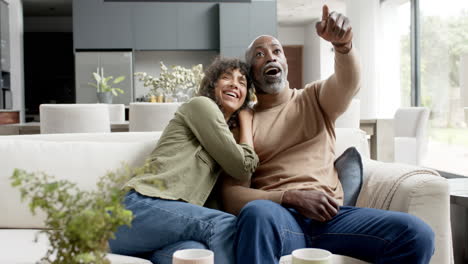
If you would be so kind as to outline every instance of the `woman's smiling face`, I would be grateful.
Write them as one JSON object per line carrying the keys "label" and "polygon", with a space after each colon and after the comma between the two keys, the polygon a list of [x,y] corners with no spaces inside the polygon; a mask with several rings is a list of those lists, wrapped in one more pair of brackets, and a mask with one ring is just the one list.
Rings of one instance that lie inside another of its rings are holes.
{"label": "woman's smiling face", "polygon": [[241,73],[239,69],[233,69],[222,74],[215,84],[215,95],[218,103],[221,104],[224,114],[225,118],[227,119],[236,111],[242,106],[245,100],[247,92],[247,79],[245,75]]}

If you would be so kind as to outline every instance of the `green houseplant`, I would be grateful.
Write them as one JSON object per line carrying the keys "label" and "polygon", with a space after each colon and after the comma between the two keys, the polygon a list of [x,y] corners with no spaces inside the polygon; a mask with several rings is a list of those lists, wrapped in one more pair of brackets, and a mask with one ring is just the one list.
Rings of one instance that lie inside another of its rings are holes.
{"label": "green houseplant", "polygon": [[[34,215],[39,208],[46,216],[45,222],[47,229],[41,231],[48,236],[51,248],[47,252],[42,261],[53,264],[65,263],[70,264],[86,263],[91,264],[108,264],[106,257],[108,249],[107,241],[114,237],[114,233],[120,225],[130,225],[133,218],[132,212],[125,209],[122,203],[126,190],[121,187],[133,176],[154,170],[148,161],[144,166],[133,170],[127,166],[113,172],[109,172],[98,180],[96,190],[92,191],[81,190],[76,184],[66,180],[58,180],[44,173],[29,173],[23,170],[16,169],[11,177],[11,185],[20,189],[22,199],[28,198],[30,210]],[[156,186],[165,187],[159,182],[155,182]]]}
{"label": "green houseplant", "polygon": [[96,82],[97,83],[87,83],[92,87],[96,88],[97,92],[98,102],[101,103],[105,103],[112,104],[112,96],[117,96],[124,93],[122,89],[112,86],[125,80],[125,76],[118,76],[115,80],[113,76],[104,77],[103,68],[98,68],[96,72],[93,72],[93,76]]}

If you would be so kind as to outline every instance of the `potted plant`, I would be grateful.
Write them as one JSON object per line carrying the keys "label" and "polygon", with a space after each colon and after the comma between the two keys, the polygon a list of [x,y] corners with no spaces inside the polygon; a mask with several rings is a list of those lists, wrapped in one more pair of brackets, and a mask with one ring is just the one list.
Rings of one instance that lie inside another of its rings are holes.
{"label": "potted plant", "polygon": [[91,83],[87,83],[97,89],[97,97],[99,103],[104,103],[111,104],[113,96],[117,96],[125,92],[121,89],[111,85],[117,84],[125,80],[125,76],[120,76],[114,79],[114,77],[112,76],[105,77],[104,75],[103,68],[98,68],[96,72],[93,72],[93,76],[97,84]]}
{"label": "potted plant", "polygon": [[155,99],[153,100],[157,102],[182,102],[186,101],[194,95],[198,89],[201,81],[204,76],[202,64],[194,65],[191,69],[176,65],[171,67],[171,71],[161,60],[160,65],[161,70],[159,77],[156,78],[144,72],[138,72],[134,75],[139,77],[139,81],[142,81],[144,87],[151,87],[150,92],[150,97]]}
{"label": "potted plant", "polygon": [[50,243],[50,247],[42,260],[46,263],[57,264],[61,263],[74,264],[82,263],[105,264],[109,263],[105,256],[108,251],[107,241],[114,237],[114,233],[120,225],[130,225],[133,218],[132,212],[125,209],[122,203],[126,190],[121,187],[133,175],[147,172],[153,169],[147,161],[143,167],[136,169],[131,169],[126,166],[122,169],[108,173],[99,179],[96,190],[92,191],[81,190],[77,185],[66,180],[58,180],[44,173],[29,173],[22,170],[16,169],[11,177],[11,185],[20,189],[22,199],[28,198],[30,209],[34,215],[39,208],[46,216],[45,222],[47,229],[40,231],[47,235]]}

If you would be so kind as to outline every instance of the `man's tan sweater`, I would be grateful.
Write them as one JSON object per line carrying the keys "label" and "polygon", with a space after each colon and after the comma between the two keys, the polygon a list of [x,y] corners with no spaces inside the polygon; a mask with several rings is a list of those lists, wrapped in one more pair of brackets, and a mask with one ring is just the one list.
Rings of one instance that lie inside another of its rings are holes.
{"label": "man's tan sweater", "polygon": [[[348,54],[335,53],[335,73],[326,80],[308,84],[303,90],[289,89],[282,92],[285,99],[278,105],[266,107],[262,109],[256,109],[253,122],[254,142],[254,148],[260,158],[260,165],[252,177],[251,188],[240,187],[231,195],[223,195],[223,201],[227,210],[236,213],[249,201],[259,199],[268,199],[281,204],[284,192],[291,189],[306,190],[321,190],[332,196],[341,204],[343,200],[343,190],[334,167],[335,153],[335,142],[334,123],[337,117],[345,111],[353,97],[359,89],[360,76],[359,63],[355,53],[352,49]],[[259,95],[259,100],[263,99]]]}

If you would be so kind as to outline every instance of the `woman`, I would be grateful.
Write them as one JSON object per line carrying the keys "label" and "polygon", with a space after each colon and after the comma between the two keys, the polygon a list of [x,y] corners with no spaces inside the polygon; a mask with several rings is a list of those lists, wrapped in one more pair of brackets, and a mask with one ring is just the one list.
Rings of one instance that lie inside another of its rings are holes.
{"label": "woman", "polygon": [[[150,173],[136,176],[127,183],[127,187],[131,188],[124,201],[126,208],[132,211],[134,215],[131,228],[123,226],[116,233],[116,239],[109,241],[112,252],[125,255],[142,256],[156,263],[171,263],[172,253],[176,250],[186,248],[207,248],[214,251],[215,263],[229,264],[235,261],[233,244],[235,236],[236,219],[233,215],[203,207],[222,170],[241,181],[248,180],[257,166],[258,158],[253,149],[252,132],[252,112],[244,108],[250,103],[251,91],[251,81],[248,75],[248,65],[236,59],[221,59],[217,58],[207,69],[199,91],[199,96],[180,106],[175,115],[164,131],[150,158],[150,167],[155,169]],[[235,140],[228,125],[239,126],[239,145]]]}

